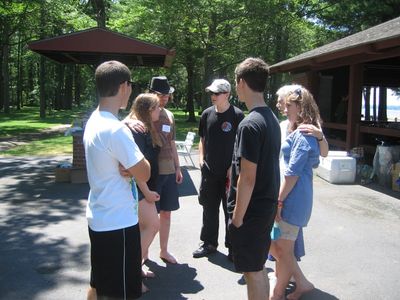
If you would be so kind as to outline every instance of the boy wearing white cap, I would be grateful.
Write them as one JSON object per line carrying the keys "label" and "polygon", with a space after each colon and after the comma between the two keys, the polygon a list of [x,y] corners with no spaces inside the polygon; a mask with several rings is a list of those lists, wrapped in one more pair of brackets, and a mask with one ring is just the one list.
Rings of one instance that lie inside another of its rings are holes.
{"label": "boy wearing white cap", "polygon": [[[205,90],[211,94],[212,106],[203,111],[200,121],[199,128],[200,141],[199,146],[199,162],[202,176],[199,194],[199,202],[203,207],[203,212],[202,227],[200,237],[202,243],[199,249],[193,252],[193,257],[198,258],[206,256],[216,251],[218,244],[219,218],[219,209],[221,201],[225,216],[225,227],[227,231],[228,216],[227,212],[226,191],[226,184],[229,177],[232,158],[233,147],[237,128],[244,115],[240,109],[230,104],[229,101],[231,86],[227,80],[223,79],[216,79]],[[226,230],[225,245],[229,250],[229,257],[232,261],[230,247]]]}

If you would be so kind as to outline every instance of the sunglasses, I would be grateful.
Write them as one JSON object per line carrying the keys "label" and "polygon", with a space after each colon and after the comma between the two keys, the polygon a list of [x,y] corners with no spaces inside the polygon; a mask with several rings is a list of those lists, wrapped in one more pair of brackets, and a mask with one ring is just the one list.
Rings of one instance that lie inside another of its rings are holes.
{"label": "sunglasses", "polygon": [[164,94],[156,92],[157,95],[161,97],[165,97],[171,95],[169,94]]}
{"label": "sunglasses", "polygon": [[211,95],[219,96],[221,94],[226,94],[226,92],[211,92]]}

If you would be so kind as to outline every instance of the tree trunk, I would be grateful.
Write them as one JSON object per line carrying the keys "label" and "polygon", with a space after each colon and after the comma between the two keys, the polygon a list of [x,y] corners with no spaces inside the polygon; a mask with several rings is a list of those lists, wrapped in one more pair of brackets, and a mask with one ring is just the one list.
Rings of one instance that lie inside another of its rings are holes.
{"label": "tree trunk", "polygon": [[57,84],[55,94],[55,104],[54,109],[58,110],[63,109],[65,108],[64,99],[64,95],[63,91],[64,87],[64,72],[65,66],[60,64],[56,66],[56,72]]}
{"label": "tree trunk", "polygon": [[36,78],[34,71],[34,65],[32,61],[29,61],[28,65],[27,84],[27,91],[28,91],[26,99],[27,100],[26,103],[30,104],[34,102],[34,95],[33,97],[30,93],[34,90],[34,78]]}
{"label": "tree trunk", "polygon": [[22,56],[21,49],[21,39],[20,34],[18,40],[17,60],[17,85],[16,100],[16,104],[17,110],[20,110],[21,109],[22,101],[22,85],[23,81],[22,76],[22,69],[21,54]]}
{"label": "tree trunk", "polygon": [[76,65],[75,64],[74,71],[74,101],[77,106],[80,107],[81,103],[81,81],[80,70],[81,72],[80,66]]}
{"label": "tree trunk", "polygon": [[64,93],[64,97],[65,109],[72,109],[72,94],[73,72],[73,67],[70,65],[69,64],[66,68],[65,85]]}
{"label": "tree trunk", "polygon": [[196,122],[196,119],[194,109],[194,63],[193,56],[187,54],[186,59],[187,80],[188,87],[187,90],[187,97],[186,110],[188,111],[189,115],[187,122]]}
{"label": "tree trunk", "polygon": [[[217,18],[214,12],[211,17],[211,24],[209,24],[208,40],[205,48],[204,61],[204,68],[203,87],[210,85],[213,73],[213,67],[215,62],[214,55],[214,44],[213,42],[216,38]],[[206,108],[210,106],[210,101],[209,97],[202,88],[202,111],[206,109]]]}
{"label": "tree trunk", "polygon": [[101,28],[106,28],[106,5],[105,1],[107,0],[91,0],[91,3],[96,16],[97,26]]}
{"label": "tree trunk", "polygon": [[41,56],[40,59],[39,83],[40,97],[40,118],[42,118],[42,119],[46,117],[46,104],[45,85],[45,60],[44,56]]}
{"label": "tree trunk", "polygon": [[3,56],[2,63],[2,67],[3,87],[3,98],[4,112],[9,115],[10,109],[10,99],[9,78],[9,54],[10,56],[9,50],[9,46],[8,41],[7,39],[3,45],[2,52]]}
{"label": "tree trunk", "polygon": [[[45,66],[45,60],[44,56],[40,55],[39,74],[39,82],[40,104],[40,118],[44,119],[46,116],[46,98],[45,81],[46,83],[45,77],[46,73]],[[46,18],[46,11],[45,2],[42,2],[40,8],[40,23],[41,27],[40,38],[43,39],[45,38]]]}

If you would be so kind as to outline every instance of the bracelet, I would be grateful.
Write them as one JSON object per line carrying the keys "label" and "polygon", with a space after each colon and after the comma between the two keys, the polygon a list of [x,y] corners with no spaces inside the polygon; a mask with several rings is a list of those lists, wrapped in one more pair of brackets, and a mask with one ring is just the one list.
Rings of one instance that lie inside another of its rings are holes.
{"label": "bracelet", "polygon": [[319,140],[317,137],[317,141],[319,142],[323,141],[324,137],[325,138],[323,134],[322,136]]}
{"label": "bracelet", "polygon": [[282,208],[283,206],[283,201],[279,200],[278,201],[278,208]]}

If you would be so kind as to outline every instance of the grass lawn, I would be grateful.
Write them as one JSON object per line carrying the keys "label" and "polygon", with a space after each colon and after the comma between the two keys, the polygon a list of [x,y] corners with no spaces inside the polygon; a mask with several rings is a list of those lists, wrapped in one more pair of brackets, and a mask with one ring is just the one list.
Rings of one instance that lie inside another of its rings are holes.
{"label": "grass lawn", "polygon": [[0,152],[1,155],[10,156],[42,156],[65,155],[72,155],[72,136],[65,136],[61,135],[59,136],[42,139],[28,143],[24,145],[17,146],[5,151]]}
{"label": "grass lawn", "polygon": [[[55,111],[44,119],[39,118],[39,107],[25,107],[20,111],[13,112],[9,115],[5,115],[4,113],[0,113],[0,138],[6,138],[28,133],[36,133],[41,131],[41,130],[64,124],[69,124],[87,112],[82,109],[78,109],[61,111]],[[72,136],[65,137],[61,132],[60,135],[51,137],[44,137],[26,144],[14,147],[8,150],[0,152],[0,155],[13,156],[35,156],[58,155],[72,155]],[[199,142],[198,132],[198,126],[199,116],[196,115],[197,122],[186,122],[187,118],[184,112],[178,109],[177,110],[171,109],[175,116],[177,128],[177,133],[176,140],[184,140],[188,131],[192,131],[196,133],[195,144],[195,148]]]}
{"label": "grass lawn", "polygon": [[39,107],[30,107],[26,106],[19,111],[15,110],[7,115],[2,112],[0,114],[0,137],[12,137],[21,134],[39,132],[44,129],[50,128],[57,125],[66,124],[71,124],[74,119],[78,118],[83,114],[82,108],[80,109],[53,111],[47,115],[45,119],[40,119],[39,114]]}

